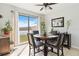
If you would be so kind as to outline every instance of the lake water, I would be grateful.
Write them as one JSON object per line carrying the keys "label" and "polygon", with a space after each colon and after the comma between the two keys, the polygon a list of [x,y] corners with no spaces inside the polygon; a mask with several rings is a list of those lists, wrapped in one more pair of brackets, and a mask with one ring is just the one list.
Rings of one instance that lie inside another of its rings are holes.
{"label": "lake water", "polygon": [[[19,31],[20,33],[20,35],[27,35],[28,31]],[[30,30],[30,32],[31,32],[31,31]]]}
{"label": "lake water", "polygon": [[20,35],[27,35],[28,31],[20,31]]}

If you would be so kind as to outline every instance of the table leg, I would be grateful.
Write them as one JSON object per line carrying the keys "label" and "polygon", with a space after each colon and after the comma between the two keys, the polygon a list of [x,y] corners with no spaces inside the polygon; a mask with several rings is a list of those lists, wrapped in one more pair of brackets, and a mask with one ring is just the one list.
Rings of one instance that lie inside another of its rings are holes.
{"label": "table leg", "polygon": [[53,48],[51,48],[51,52],[53,52]]}
{"label": "table leg", "polygon": [[48,47],[46,45],[47,41],[45,39],[44,51],[44,56],[47,56],[48,52]]}

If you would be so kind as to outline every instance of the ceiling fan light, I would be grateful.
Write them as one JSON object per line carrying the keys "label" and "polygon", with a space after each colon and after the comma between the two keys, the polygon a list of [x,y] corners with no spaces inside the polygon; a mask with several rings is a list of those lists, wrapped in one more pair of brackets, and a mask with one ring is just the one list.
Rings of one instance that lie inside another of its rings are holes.
{"label": "ceiling fan light", "polygon": [[43,10],[43,6],[40,10],[41,12]]}

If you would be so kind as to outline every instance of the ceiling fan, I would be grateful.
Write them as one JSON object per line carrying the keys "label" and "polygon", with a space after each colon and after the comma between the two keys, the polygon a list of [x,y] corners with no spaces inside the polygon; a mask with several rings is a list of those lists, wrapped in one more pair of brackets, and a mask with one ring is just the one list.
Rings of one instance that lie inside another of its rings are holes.
{"label": "ceiling fan", "polygon": [[52,10],[52,6],[51,8],[50,5],[54,5],[58,3],[44,3],[42,4],[38,4],[35,6],[43,6],[40,10],[41,12],[44,8],[48,8],[47,7],[51,10]]}

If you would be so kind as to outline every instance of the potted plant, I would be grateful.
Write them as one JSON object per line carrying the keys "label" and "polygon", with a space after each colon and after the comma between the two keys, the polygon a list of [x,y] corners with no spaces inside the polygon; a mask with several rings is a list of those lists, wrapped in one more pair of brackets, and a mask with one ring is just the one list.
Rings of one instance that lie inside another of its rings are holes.
{"label": "potted plant", "polygon": [[46,36],[46,31],[45,22],[43,22],[45,21],[41,22],[41,29],[42,35]]}
{"label": "potted plant", "polygon": [[11,30],[12,32],[12,28],[9,21],[8,20],[5,24],[5,27],[0,30],[5,34],[3,35],[9,35],[10,33]]}

